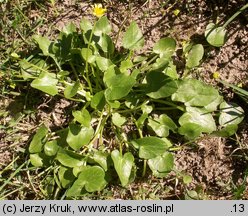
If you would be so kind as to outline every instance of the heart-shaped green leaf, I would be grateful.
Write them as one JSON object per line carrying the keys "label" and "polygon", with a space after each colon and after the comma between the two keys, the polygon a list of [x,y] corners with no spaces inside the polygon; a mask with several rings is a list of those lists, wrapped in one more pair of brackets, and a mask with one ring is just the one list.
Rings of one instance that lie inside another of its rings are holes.
{"label": "heart-shaped green leaf", "polygon": [[73,181],[74,181],[75,177],[73,174],[72,169],[70,168],[65,167],[61,166],[58,172],[58,174],[59,180],[63,188],[68,188]]}
{"label": "heart-shaped green leaf", "polygon": [[164,154],[169,148],[171,145],[170,141],[168,139],[164,138],[163,139],[161,138],[150,136],[152,137],[146,137],[134,140],[131,141],[135,148],[139,149],[139,157],[142,158],[147,159],[151,159]]}
{"label": "heart-shaped green leaf", "polygon": [[114,43],[113,42],[111,38],[111,37],[106,34],[103,34],[100,38],[99,42],[98,40],[98,45],[100,46],[103,51],[104,52],[109,54],[113,54],[115,49]]}
{"label": "heart-shaped green leaf", "polygon": [[85,127],[89,128],[90,126],[91,120],[91,116],[89,112],[87,111],[89,110],[83,109],[81,111],[77,110],[78,111],[73,111],[72,114],[76,121],[78,122]]}
{"label": "heart-shaped green leaf", "polygon": [[86,166],[79,175],[78,177],[72,186],[67,192],[67,196],[76,196],[81,195],[81,192],[84,187],[89,192],[99,191],[103,189],[106,185],[107,183],[105,179],[105,174],[104,170],[100,167],[96,166],[90,167],[91,166]]}
{"label": "heart-shaped green leaf", "polygon": [[170,58],[173,54],[175,52],[176,46],[176,41],[172,38],[166,37],[161,39],[157,42],[155,44],[153,48],[153,52],[160,55],[160,57]]}
{"label": "heart-shaped green leaf", "polygon": [[42,152],[34,154],[30,154],[30,161],[33,166],[38,167],[49,166],[51,163],[53,159],[54,158],[49,157]]}
{"label": "heart-shaped green leaf", "polygon": [[44,151],[47,156],[52,156],[56,155],[59,149],[59,147],[57,143],[57,140],[53,140],[48,142],[44,145]]}
{"label": "heart-shaped green leaf", "polygon": [[72,34],[77,32],[77,28],[74,23],[71,22],[69,23],[63,28],[62,32],[67,35]]}
{"label": "heart-shaped green leaf", "polygon": [[94,132],[93,128],[92,127],[88,127],[82,126],[75,124],[70,124],[67,138],[66,139],[67,142],[71,148],[75,150],[79,150],[82,146],[89,144],[90,141],[93,136]]}
{"label": "heart-shaped green leaf", "polygon": [[122,43],[123,47],[127,49],[134,50],[141,48],[144,44],[144,40],[143,35],[137,24],[133,20],[127,30],[124,34],[123,40]]}
{"label": "heart-shaped green leaf", "polygon": [[64,94],[66,98],[70,98],[74,97],[77,93],[78,90],[80,86],[80,83],[81,82],[77,81],[71,85],[69,85],[65,88],[64,93]]}
{"label": "heart-shaped green leaf", "polygon": [[106,99],[110,101],[120,99],[126,96],[130,91],[134,85],[136,81],[135,80],[132,76],[128,76],[124,74],[119,74],[114,76],[113,76],[106,80],[107,86],[108,84],[108,89],[106,89],[105,94]]}
{"label": "heart-shaped green leaf", "polygon": [[148,160],[148,164],[153,173],[153,175],[157,177],[161,177],[161,178],[166,176],[171,171],[172,171],[174,165],[174,161],[173,156],[171,153],[167,152],[162,155]]}
{"label": "heart-shaped green leaf", "polygon": [[178,130],[179,134],[184,135],[187,139],[192,140],[196,139],[198,137],[202,134],[202,130],[203,130],[201,126],[199,124],[193,123],[187,123],[183,124]]}
{"label": "heart-shaped green leaf", "polygon": [[87,19],[83,17],[81,21],[80,22],[80,26],[81,30],[85,33],[93,28],[93,27],[90,21]]}
{"label": "heart-shaped green leaf", "polygon": [[78,166],[78,167],[81,166],[85,165],[84,157],[81,155],[68,150],[62,150],[61,148],[57,154],[57,155],[56,159],[63,165],[67,167],[71,167],[72,168]]}
{"label": "heart-shaped green leaf", "polygon": [[110,59],[99,56],[96,57],[96,62],[99,69],[104,72],[105,71],[112,65],[113,65],[113,64]]}
{"label": "heart-shaped green leaf", "polygon": [[48,66],[45,60],[44,60],[40,58],[42,57],[38,56],[28,61],[26,60],[21,60],[19,63],[21,67],[21,71],[23,79],[26,80],[30,78],[37,77],[42,71],[46,71],[48,68]]}
{"label": "heart-shaped green leaf", "polygon": [[147,83],[145,86],[145,91],[146,93],[149,97],[157,99],[166,97],[170,96],[175,92],[177,91],[177,82],[164,74],[165,73],[153,71],[149,73],[148,73],[146,77]]}
{"label": "heart-shaped green leaf", "polygon": [[104,33],[105,34],[109,34],[111,31],[111,26],[106,16],[101,17],[97,22],[96,22],[94,30],[94,34],[98,36],[100,36]]}
{"label": "heart-shaped green leaf", "polygon": [[55,77],[55,74],[46,72],[41,72],[41,73],[38,78],[34,79],[31,84],[32,87],[42,91],[53,96],[57,94],[58,94],[58,90],[56,84],[57,86],[58,81]]}
{"label": "heart-shaped green leaf", "polygon": [[35,41],[36,41],[39,46],[39,47],[42,51],[45,56],[49,56],[50,55],[49,50],[49,49],[51,45],[51,41],[46,37],[44,37],[40,35],[36,35],[33,37]]}
{"label": "heart-shaped green leaf", "polygon": [[133,64],[131,60],[129,59],[127,60],[125,60],[121,62],[120,69],[121,73],[125,73],[127,76],[129,74],[128,69],[131,69],[133,66]]}
{"label": "heart-shaped green leaf", "polygon": [[132,154],[129,152],[124,154],[124,156],[120,155],[120,152],[117,150],[115,150],[111,152],[111,157],[113,161],[115,169],[118,175],[121,182],[122,186],[126,186],[129,182],[129,180],[134,162],[134,158]]}
{"label": "heart-shaped green leaf", "polygon": [[98,110],[102,110],[104,107],[106,103],[104,92],[105,91],[99,91],[101,92],[97,92],[93,97],[91,101],[91,107]]}
{"label": "heart-shaped green leaf", "polygon": [[172,61],[170,61],[168,65],[163,71],[167,76],[173,79],[178,79],[179,77],[178,73],[177,72],[176,66],[174,65]]}
{"label": "heart-shaped green leaf", "polygon": [[42,151],[44,145],[43,140],[47,134],[48,132],[48,128],[44,125],[42,125],[37,131],[32,140],[29,147],[29,152],[32,153],[38,153]]}
{"label": "heart-shaped green leaf", "polygon": [[238,125],[236,124],[229,124],[225,126],[225,127],[218,131],[213,132],[212,136],[213,135],[215,135],[221,137],[229,137],[235,134],[238,129]]}
{"label": "heart-shaped green leaf", "polygon": [[36,154],[30,154],[30,161],[33,166],[38,167],[42,167],[43,165],[43,161],[41,157],[40,157],[38,153]]}
{"label": "heart-shaped green leaf", "polygon": [[216,100],[219,96],[219,95],[218,91],[211,86],[207,85],[204,83],[200,81],[193,79],[185,79],[178,82],[178,87],[177,91],[173,94],[172,95],[172,100],[175,101],[179,101],[185,103],[186,106],[207,106]]}
{"label": "heart-shaped green leaf", "polygon": [[113,124],[117,126],[117,127],[121,127],[126,121],[126,118],[122,116],[118,113],[113,113],[112,116],[112,120]]}
{"label": "heart-shaped green leaf", "polygon": [[177,128],[176,124],[173,121],[170,117],[165,114],[163,114],[158,117],[160,118],[149,119],[148,122],[149,122],[148,124],[154,131],[158,136],[163,137],[167,137],[169,134],[169,130],[175,131]]}
{"label": "heart-shaped green leaf", "polygon": [[195,67],[199,66],[201,60],[202,60],[204,53],[204,49],[202,45],[201,44],[197,44],[193,46],[192,47],[187,56],[186,61],[186,67],[190,69]]}
{"label": "heart-shaped green leaf", "polygon": [[106,172],[108,168],[107,160],[109,155],[110,154],[100,151],[96,151],[98,152],[95,152],[92,158],[95,162],[99,164]]}
{"label": "heart-shaped green leaf", "polygon": [[226,32],[225,28],[221,27],[219,27],[216,25],[212,23],[211,23],[207,25],[205,33],[205,36],[209,44],[213,45],[211,46],[219,47],[223,46],[226,41]]}
{"label": "heart-shaped green leaf", "polygon": [[243,121],[244,115],[244,111],[241,107],[234,103],[228,103],[224,102],[220,104],[220,107],[221,113],[219,117],[219,124],[222,126],[233,125],[238,124]]}
{"label": "heart-shaped green leaf", "polygon": [[89,63],[94,63],[96,58],[95,54],[94,56],[92,50],[87,48],[82,48],[81,51],[81,55],[84,60]]}
{"label": "heart-shaped green leaf", "polygon": [[[186,110],[187,110],[179,119],[179,123],[180,125],[185,127],[186,131],[187,129],[187,127],[183,125],[190,123],[194,123],[191,125],[189,130],[194,130],[198,131],[201,127],[201,132],[211,133],[212,132],[216,130],[216,126],[215,121],[210,113],[204,109],[192,107],[187,107]],[[200,128],[197,130],[196,124]]]}

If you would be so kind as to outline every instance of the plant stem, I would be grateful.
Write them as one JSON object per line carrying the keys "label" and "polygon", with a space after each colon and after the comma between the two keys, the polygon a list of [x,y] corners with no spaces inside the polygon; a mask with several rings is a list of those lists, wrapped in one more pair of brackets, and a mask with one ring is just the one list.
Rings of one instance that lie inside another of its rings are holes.
{"label": "plant stem", "polygon": [[148,160],[144,160],[143,170],[142,173],[142,177],[144,177],[146,173],[147,161]]}
{"label": "plant stem", "polygon": [[92,41],[93,35],[95,28],[96,24],[95,23],[92,29],[88,43],[86,57],[86,64],[85,68],[86,76],[86,80],[89,86],[90,92],[93,93],[92,87],[91,84],[89,77],[89,73],[88,69],[89,71],[88,64],[89,66],[88,59],[89,55],[90,47]]}
{"label": "plant stem", "polygon": [[156,55],[150,59],[147,63],[140,68],[140,71],[143,72],[149,67],[150,63],[151,63],[159,57]]}
{"label": "plant stem", "polygon": [[234,14],[224,23],[223,28],[226,28],[227,26],[228,25],[241,13],[246,9],[248,8],[248,3],[246,4],[241,8]]}
{"label": "plant stem", "polygon": [[[180,110],[184,112],[186,110],[182,107],[177,105],[172,102],[162,100],[156,99],[152,99],[153,102],[156,102],[171,106],[172,107],[173,107]],[[165,109],[167,108],[162,108]]]}

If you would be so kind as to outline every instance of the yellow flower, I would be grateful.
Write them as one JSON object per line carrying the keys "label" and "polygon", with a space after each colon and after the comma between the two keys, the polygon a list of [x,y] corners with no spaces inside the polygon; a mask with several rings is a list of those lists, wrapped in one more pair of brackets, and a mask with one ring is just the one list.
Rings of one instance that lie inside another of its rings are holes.
{"label": "yellow flower", "polygon": [[107,10],[107,9],[102,7],[102,4],[94,4],[93,9],[93,15],[99,18],[103,16]]}
{"label": "yellow flower", "polygon": [[220,75],[218,72],[214,72],[213,74],[213,78],[216,79],[217,79],[221,76]]}
{"label": "yellow flower", "polygon": [[179,16],[177,15],[181,12],[180,11],[179,9],[175,9],[173,12],[175,16]]}
{"label": "yellow flower", "polygon": [[240,82],[237,86],[237,87],[242,88],[243,86],[242,82],[241,84]]}

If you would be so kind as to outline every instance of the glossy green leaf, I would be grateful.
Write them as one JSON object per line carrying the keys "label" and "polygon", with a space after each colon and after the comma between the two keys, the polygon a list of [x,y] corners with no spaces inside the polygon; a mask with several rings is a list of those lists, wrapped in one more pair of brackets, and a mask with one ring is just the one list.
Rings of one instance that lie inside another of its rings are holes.
{"label": "glossy green leaf", "polygon": [[220,104],[220,107],[221,113],[219,117],[219,124],[222,126],[233,125],[238,124],[243,121],[244,115],[244,111],[241,107],[234,103],[228,103],[224,102]]}
{"label": "glossy green leaf", "polygon": [[219,47],[223,46],[226,41],[226,32],[225,28],[221,27],[219,27],[216,25],[212,23],[211,23],[207,25],[205,33],[206,41],[207,39],[208,43],[212,45],[212,46]]}
{"label": "glossy green leaf", "polygon": [[83,48],[81,50],[81,55],[84,60],[89,63],[94,63],[96,58],[93,54],[92,50],[91,49]]}
{"label": "glossy green leaf", "polygon": [[136,126],[140,129],[142,129],[144,125],[144,123],[148,117],[148,113],[144,113],[137,119],[136,124]]}
{"label": "glossy green leaf", "polygon": [[103,51],[104,52],[109,54],[113,54],[115,49],[115,46],[111,38],[111,37],[106,34],[103,34],[100,38],[99,42],[98,40],[98,45],[100,46]]}
{"label": "glossy green leaf", "polygon": [[144,40],[143,35],[137,24],[133,20],[127,30],[124,34],[124,36],[122,42],[123,47],[127,49],[134,50],[141,48],[144,44]]}
{"label": "glossy green leaf", "polygon": [[161,58],[157,58],[156,60],[152,65],[152,71],[161,72],[165,70],[168,66],[170,62],[170,59],[166,58],[168,57],[163,57],[163,55]]}
{"label": "glossy green leaf", "polygon": [[89,143],[93,136],[94,132],[93,128],[92,127],[88,127],[82,126],[75,124],[70,124],[69,126],[69,130],[68,135],[66,139],[67,142],[71,148],[75,150],[79,150],[82,146],[89,144]]}
{"label": "glossy green leaf", "polygon": [[97,22],[96,22],[94,30],[94,34],[98,36],[101,36],[103,34],[109,34],[111,31],[111,26],[106,16],[101,17]]}
{"label": "glossy green leaf", "polygon": [[202,45],[200,44],[195,44],[197,45],[193,45],[193,46],[189,52],[186,58],[186,67],[191,69],[192,68],[199,66],[201,60],[202,60],[204,53],[204,49]]}
{"label": "glossy green leaf", "polygon": [[53,96],[57,94],[58,94],[58,90],[56,84],[57,86],[58,81],[55,77],[55,74],[51,73],[43,72],[42,71],[38,78],[34,79],[31,84],[32,87],[42,91]]}
{"label": "glossy green leaf", "polygon": [[69,168],[61,166],[59,169],[58,174],[59,179],[60,183],[61,184],[63,188],[68,188],[73,182],[75,178],[75,176],[74,176],[71,168]]}
{"label": "glossy green leaf", "polygon": [[126,122],[126,118],[122,116],[118,113],[113,113],[112,116],[112,121],[115,126],[120,127]]}
{"label": "glossy green leaf", "polygon": [[80,23],[80,29],[85,33],[90,30],[92,30],[93,27],[90,21],[87,19],[83,17]]}
{"label": "glossy green leaf", "polygon": [[178,82],[178,88],[176,92],[172,95],[172,99],[173,101],[177,101],[185,103],[186,106],[207,106],[216,100],[219,96],[219,95],[218,91],[211,86],[208,85],[200,81],[193,79],[185,79]]}
{"label": "glossy green leaf", "polygon": [[69,23],[63,28],[62,32],[66,34],[67,35],[72,34],[77,32],[77,28],[74,23],[71,22]]}
{"label": "glossy green leaf", "polygon": [[102,110],[104,107],[106,103],[104,92],[105,91],[99,91],[101,92],[97,92],[93,97],[91,101],[91,107],[98,110]]}
{"label": "glossy green leaf", "polygon": [[105,179],[105,173],[103,169],[97,166],[93,166],[93,167],[88,166],[84,168],[72,186],[67,192],[66,196],[77,196],[81,195],[82,189],[84,188],[89,192],[93,192],[102,190],[106,185],[107,183]]}
{"label": "glossy green leaf", "polygon": [[215,100],[214,100],[206,106],[203,107],[207,110],[207,111],[212,112],[217,110],[220,103],[221,104],[223,101],[223,97],[219,95],[218,95]]}
{"label": "glossy green leaf", "polygon": [[165,114],[163,114],[159,116],[159,118],[150,119],[148,120],[148,124],[159,137],[167,137],[169,134],[169,130],[175,131],[177,128],[176,124],[173,121],[170,117]]}
{"label": "glossy green leaf", "polygon": [[98,152],[94,152],[94,154],[92,158],[95,162],[99,164],[106,172],[108,169],[107,159],[109,154],[101,151],[96,151]]}
{"label": "glossy green leaf", "polygon": [[161,39],[157,42],[155,44],[153,48],[153,52],[160,55],[160,57],[164,57],[169,58],[172,56],[175,51],[176,47],[176,41],[172,38],[166,37]]}
{"label": "glossy green leaf", "polygon": [[238,125],[236,124],[229,124],[225,126],[225,127],[218,131],[216,131],[211,135],[222,137],[229,137],[233,135],[237,132],[238,128]]}
{"label": "glossy green leaf", "polygon": [[148,160],[148,164],[153,173],[153,175],[157,177],[162,177],[160,178],[167,176],[169,172],[171,172],[174,166],[174,159],[172,154],[167,152],[162,155],[156,157]]}
{"label": "glossy green leaf", "polygon": [[48,65],[47,65],[46,61],[45,61],[39,57],[35,57],[28,61],[26,60],[22,60],[19,62],[21,69],[22,76],[24,80],[26,80],[30,78],[37,77],[42,71],[46,71],[48,69]]}
{"label": "glossy green leaf", "polygon": [[177,72],[176,66],[174,65],[172,61],[170,61],[168,65],[163,71],[167,76],[173,79],[178,79],[179,77],[178,73]]}
{"label": "glossy green leaf", "polygon": [[[186,127],[185,124],[192,123],[199,126],[199,131],[201,127],[201,132],[211,133],[212,132],[216,130],[216,126],[215,121],[210,113],[204,109],[192,107],[187,107],[186,110],[187,110],[179,119],[179,124],[182,126]],[[196,130],[196,126],[191,125],[192,128]]]}
{"label": "glossy green leaf", "polygon": [[75,153],[72,151],[66,150],[62,150],[61,148],[57,154],[57,155],[56,159],[63,165],[67,167],[71,167],[72,168],[77,166],[81,166],[85,165],[84,157],[82,155]]}
{"label": "glossy green leaf", "polygon": [[178,133],[184,136],[188,139],[191,140],[193,140],[197,138],[202,134],[202,130],[203,130],[201,126],[199,124],[193,123],[186,123],[184,124],[179,128]]}
{"label": "glossy green leaf", "polygon": [[149,136],[151,137],[146,137],[134,140],[131,141],[135,148],[139,149],[139,157],[142,158],[147,159],[151,159],[164,154],[169,148],[171,145],[170,141],[168,139],[164,138],[162,139],[157,137]]}
{"label": "glossy green leaf", "polygon": [[43,165],[43,161],[41,157],[40,157],[38,153],[36,154],[30,154],[30,161],[33,166],[38,167],[42,167]]}
{"label": "glossy green leaf", "polygon": [[96,62],[99,69],[104,72],[112,65],[113,65],[113,64],[110,59],[99,56],[97,57],[96,58]]}
{"label": "glossy green leaf", "polygon": [[42,194],[48,197],[49,196],[51,197],[52,196],[54,192],[56,187],[56,183],[54,177],[55,176],[48,175],[46,176],[44,177],[46,178],[43,178],[39,185],[39,187],[42,192]]}
{"label": "glossy green leaf", "polygon": [[184,175],[183,178],[183,183],[186,184],[190,184],[192,181],[192,177],[188,175]]}
{"label": "glossy green leaf", "polygon": [[170,96],[175,92],[177,91],[177,82],[164,74],[165,73],[160,72],[156,72],[155,71],[148,73],[146,77],[147,83],[145,86],[145,91],[146,93],[149,97],[157,99],[166,97]]}
{"label": "glossy green leaf", "polygon": [[45,56],[49,56],[50,55],[49,50],[51,45],[51,41],[46,37],[44,35],[44,37],[40,35],[36,35],[33,37],[36,42],[37,43],[39,47],[42,51]]}
{"label": "glossy green leaf", "polygon": [[120,99],[126,96],[131,90],[136,81],[133,77],[125,75],[126,74],[118,74],[118,75],[110,77],[110,78],[106,80],[108,87],[108,89],[106,89],[105,94],[106,99],[110,101]]}
{"label": "glossy green leaf", "polygon": [[56,155],[59,149],[59,147],[57,143],[57,140],[53,140],[48,142],[44,145],[44,153],[48,156],[52,156]]}
{"label": "glossy green leaf", "polygon": [[134,66],[133,65],[132,61],[128,59],[129,60],[125,60],[121,62],[120,69],[121,73],[124,73],[128,75],[129,73],[128,74],[128,69],[130,69]]}
{"label": "glossy green leaf", "polygon": [[185,196],[185,200],[200,200],[200,198],[197,192],[193,190],[187,190]]}
{"label": "glossy green leaf", "polygon": [[66,98],[70,98],[74,97],[77,93],[78,90],[80,86],[80,83],[81,82],[77,81],[71,85],[69,85],[65,88],[64,93],[64,94]]}
{"label": "glossy green leaf", "polygon": [[38,167],[49,166],[51,163],[51,159],[53,158],[49,157],[42,152],[39,153],[34,154],[30,154],[30,161],[33,166]]}
{"label": "glossy green leaf", "polygon": [[145,113],[150,114],[153,110],[154,107],[146,104],[142,104],[141,107],[142,112]]}
{"label": "glossy green leaf", "polygon": [[43,140],[46,136],[48,132],[48,128],[44,125],[42,125],[37,131],[32,140],[29,147],[29,152],[32,153],[38,153],[42,151],[44,145]]}
{"label": "glossy green leaf", "polygon": [[115,150],[111,152],[111,157],[114,163],[114,166],[117,173],[121,182],[122,186],[126,186],[129,182],[129,180],[134,162],[134,158],[132,154],[129,152],[124,154],[124,156],[122,156],[118,150]]}
{"label": "glossy green leaf", "polygon": [[103,80],[106,86],[112,85],[111,84],[111,78],[121,73],[119,69],[116,65],[111,65],[104,74]]}
{"label": "glossy green leaf", "polygon": [[89,128],[90,126],[91,120],[91,116],[89,112],[87,111],[89,110],[83,109],[81,111],[77,110],[78,111],[73,111],[72,114],[75,120],[85,127]]}

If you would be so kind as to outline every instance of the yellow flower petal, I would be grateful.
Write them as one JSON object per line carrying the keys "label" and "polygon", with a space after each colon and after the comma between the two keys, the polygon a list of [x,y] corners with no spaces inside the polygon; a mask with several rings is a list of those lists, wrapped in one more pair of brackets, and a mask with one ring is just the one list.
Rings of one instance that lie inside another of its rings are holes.
{"label": "yellow flower petal", "polygon": [[93,15],[99,18],[101,17],[106,13],[107,9],[105,8],[103,8],[102,4],[94,4],[93,11]]}
{"label": "yellow flower petal", "polygon": [[181,12],[180,11],[179,9],[175,9],[173,12],[175,16],[179,16],[177,15]]}
{"label": "yellow flower petal", "polygon": [[220,75],[218,72],[214,72],[213,74],[213,78],[216,79],[217,79],[221,76]]}

